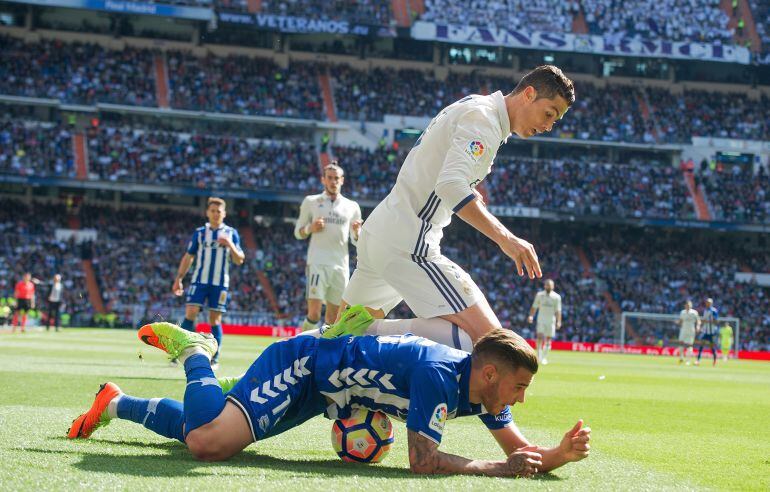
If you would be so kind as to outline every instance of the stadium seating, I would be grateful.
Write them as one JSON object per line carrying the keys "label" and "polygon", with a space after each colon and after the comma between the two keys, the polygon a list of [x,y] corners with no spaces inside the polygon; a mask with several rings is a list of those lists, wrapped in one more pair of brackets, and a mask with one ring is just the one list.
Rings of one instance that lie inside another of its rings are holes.
{"label": "stadium seating", "polygon": [[575,1],[537,0],[533,1],[517,0],[497,0],[489,1],[467,0],[426,0],[425,5],[426,10],[420,20],[456,24],[462,19],[462,23],[476,26],[544,31],[571,32],[573,16],[579,9],[579,3]]}
{"label": "stadium seating", "polygon": [[732,44],[734,31],[728,28],[729,16],[720,9],[720,0],[703,0],[699,1],[683,0],[638,0],[631,3],[614,0],[582,0],[581,4],[590,33],[611,37],[623,37],[654,40],[662,39],[672,41],[691,41],[709,43]]}

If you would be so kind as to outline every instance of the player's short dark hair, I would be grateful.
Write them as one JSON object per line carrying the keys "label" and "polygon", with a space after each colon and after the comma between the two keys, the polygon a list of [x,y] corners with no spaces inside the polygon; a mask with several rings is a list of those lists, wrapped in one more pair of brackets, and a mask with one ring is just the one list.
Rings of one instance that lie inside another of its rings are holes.
{"label": "player's short dark hair", "polygon": [[340,175],[344,176],[344,170],[339,164],[337,160],[332,160],[330,163],[323,168],[323,175],[325,176],[326,171],[329,170],[334,170],[338,171]]}
{"label": "player's short dark hair", "polygon": [[497,364],[515,371],[522,366],[534,374],[538,371],[538,362],[536,353],[526,340],[511,330],[498,328],[491,331],[479,339],[475,345],[472,354],[473,359]]}
{"label": "player's short dark hair", "polygon": [[545,98],[549,99],[553,99],[557,96],[561,96],[567,103],[569,108],[575,101],[575,92],[573,83],[558,67],[551,65],[543,65],[537,67],[528,73],[524,75],[512,92],[513,94],[517,94],[523,91],[526,87],[531,86],[537,91],[537,99]]}
{"label": "player's short dark hair", "polygon": [[213,204],[220,205],[226,208],[226,204],[225,200],[219,197],[209,197],[207,203],[207,208],[211,205]]}

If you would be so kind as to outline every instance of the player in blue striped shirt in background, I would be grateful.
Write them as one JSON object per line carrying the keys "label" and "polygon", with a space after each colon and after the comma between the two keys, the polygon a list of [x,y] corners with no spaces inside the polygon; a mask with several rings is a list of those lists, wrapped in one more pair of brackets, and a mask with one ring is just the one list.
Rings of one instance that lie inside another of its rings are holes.
{"label": "player in blue striped shirt in background", "polygon": [[[220,347],[222,343],[222,313],[226,312],[229,284],[229,264],[241,265],[244,261],[245,257],[237,230],[225,224],[226,204],[222,198],[210,197],[207,203],[206,215],[209,222],[195,231],[180,262],[172,288],[173,295],[180,296],[184,293],[182,281],[194,262],[195,266],[186,298],[185,318],[181,325],[185,330],[193,331],[196,318],[203,306],[208,306],[211,330]],[[218,368],[219,349],[212,359],[212,367]]]}
{"label": "player in blue striped shirt in background", "polygon": [[713,365],[715,365],[717,360],[716,341],[716,337],[719,331],[718,324],[718,312],[717,308],[713,306],[713,300],[710,298],[706,298],[706,307],[703,312],[699,341],[699,349],[697,358],[695,365],[699,365],[705,343],[708,344],[712,352],[713,358]]}

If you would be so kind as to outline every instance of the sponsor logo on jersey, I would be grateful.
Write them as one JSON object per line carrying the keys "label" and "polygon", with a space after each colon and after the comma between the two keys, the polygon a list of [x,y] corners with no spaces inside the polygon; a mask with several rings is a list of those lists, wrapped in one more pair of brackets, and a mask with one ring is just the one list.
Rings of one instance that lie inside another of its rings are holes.
{"label": "sponsor logo on jersey", "polygon": [[429,424],[429,428],[439,433],[439,434],[443,434],[443,432],[447,418],[447,406],[445,403],[441,403],[436,406],[432,414]]}
{"label": "sponsor logo on jersey", "polygon": [[485,148],[483,144],[480,140],[472,140],[467,146],[465,150],[466,154],[467,154],[475,160],[480,159],[483,155],[485,151]]}

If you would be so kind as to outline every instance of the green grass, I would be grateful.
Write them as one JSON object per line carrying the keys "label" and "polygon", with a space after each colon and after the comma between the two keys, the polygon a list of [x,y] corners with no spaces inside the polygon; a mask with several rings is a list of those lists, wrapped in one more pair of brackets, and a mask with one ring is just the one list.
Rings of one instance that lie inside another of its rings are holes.
{"label": "green grass", "polygon": [[[194,461],[181,443],[168,441],[133,423],[117,420],[84,441],[68,441],[64,436],[71,420],[89,405],[99,384],[111,379],[129,394],[146,397],[170,396],[181,400],[185,385],[181,369],[169,367],[160,351],[141,345],[133,332],[113,330],[68,330],[61,333],[0,334],[0,490],[66,489],[217,490],[407,490],[503,490],[515,487],[578,490],[715,489],[770,490],[770,363],[732,361],[711,367],[709,360],[703,367],[681,367],[671,358],[555,352],[535,379],[525,405],[514,408],[514,416],[527,437],[540,444],[555,444],[579,417],[594,429],[590,458],[530,481],[478,477],[417,477],[409,474],[404,425],[396,422],[396,444],[383,464],[371,466],[347,464],[338,460],[330,445],[330,422],[320,417],[277,437],[251,446],[242,454],[226,463],[208,464]],[[476,417],[449,421],[441,449],[472,458],[501,459],[499,450]],[[220,375],[240,374],[272,339],[230,336],[226,337]]]}

